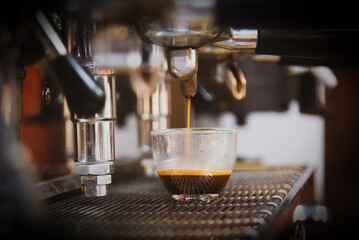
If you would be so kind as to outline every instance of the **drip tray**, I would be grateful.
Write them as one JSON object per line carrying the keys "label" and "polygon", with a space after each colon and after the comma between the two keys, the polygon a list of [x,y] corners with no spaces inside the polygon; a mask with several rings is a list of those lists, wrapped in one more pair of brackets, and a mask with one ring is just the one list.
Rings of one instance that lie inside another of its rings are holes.
{"label": "drip tray", "polygon": [[110,185],[110,196],[99,198],[87,198],[78,194],[45,206],[38,220],[31,229],[40,237],[50,236],[64,239],[69,238],[106,239],[255,239],[268,233],[278,221],[310,176],[308,169],[304,167],[247,167],[235,170],[219,199],[208,201],[192,201],[186,202],[173,200],[157,177],[140,177]]}

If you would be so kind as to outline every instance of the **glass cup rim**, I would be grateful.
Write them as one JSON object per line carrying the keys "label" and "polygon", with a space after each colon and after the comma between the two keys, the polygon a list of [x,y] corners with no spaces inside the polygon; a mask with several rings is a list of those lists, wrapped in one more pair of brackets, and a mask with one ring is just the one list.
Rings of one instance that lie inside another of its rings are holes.
{"label": "glass cup rim", "polygon": [[203,135],[220,134],[237,133],[236,129],[229,128],[211,127],[193,127],[195,128],[190,128],[190,131],[187,131],[187,128],[172,128],[166,129],[152,130],[151,132],[151,136],[160,135],[186,134],[195,135]]}

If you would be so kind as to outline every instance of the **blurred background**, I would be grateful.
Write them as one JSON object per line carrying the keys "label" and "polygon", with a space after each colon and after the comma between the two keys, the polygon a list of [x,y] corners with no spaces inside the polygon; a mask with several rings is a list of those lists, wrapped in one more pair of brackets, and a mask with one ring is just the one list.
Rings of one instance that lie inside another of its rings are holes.
{"label": "blurred background", "polygon": [[[15,231],[18,224],[31,216],[41,205],[39,201],[79,189],[86,196],[107,196],[113,173],[118,172],[122,181],[131,173],[128,169],[137,166],[136,175],[153,175],[150,130],[165,128],[186,128],[187,105],[186,98],[191,98],[191,127],[224,127],[238,129],[237,160],[246,164],[280,166],[286,165],[306,166],[313,170],[313,192],[300,210],[305,216],[308,238],[351,235],[356,233],[358,209],[356,205],[359,163],[359,89],[358,46],[359,34],[354,7],[348,3],[317,5],[304,1],[294,3],[255,1],[112,1],[13,1],[1,16],[0,35],[0,172],[0,237]],[[321,220],[315,221],[313,213],[318,205],[323,212]]]}

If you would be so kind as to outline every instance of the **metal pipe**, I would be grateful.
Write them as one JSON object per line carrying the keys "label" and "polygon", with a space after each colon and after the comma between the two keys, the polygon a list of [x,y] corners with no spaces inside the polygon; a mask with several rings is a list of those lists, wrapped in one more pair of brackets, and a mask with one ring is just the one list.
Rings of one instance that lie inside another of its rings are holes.
{"label": "metal pipe", "polygon": [[108,73],[110,69],[102,70],[102,71],[107,73],[93,74],[95,81],[104,86],[105,100],[104,108],[99,112],[90,117],[86,116],[73,115],[72,119],[74,127],[74,157],[76,162],[75,169],[75,173],[81,176],[81,188],[84,196],[94,197],[103,196],[108,194],[108,186],[111,182],[111,175],[114,171],[115,149],[115,141],[114,126],[116,118],[116,93],[115,88],[116,76],[114,72]]}

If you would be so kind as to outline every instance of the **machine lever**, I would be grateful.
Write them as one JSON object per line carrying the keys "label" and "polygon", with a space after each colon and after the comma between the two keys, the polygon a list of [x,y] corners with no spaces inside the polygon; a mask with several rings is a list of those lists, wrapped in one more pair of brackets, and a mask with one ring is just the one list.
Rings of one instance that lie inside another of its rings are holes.
{"label": "machine lever", "polygon": [[62,87],[62,89],[66,97],[71,113],[76,113],[85,116],[90,116],[98,112],[103,108],[105,101],[105,95],[101,85],[94,80],[77,61],[73,56],[69,54],[61,40],[43,13],[37,12],[35,17],[38,27],[37,32],[44,45],[49,53],[50,61],[53,69]]}

